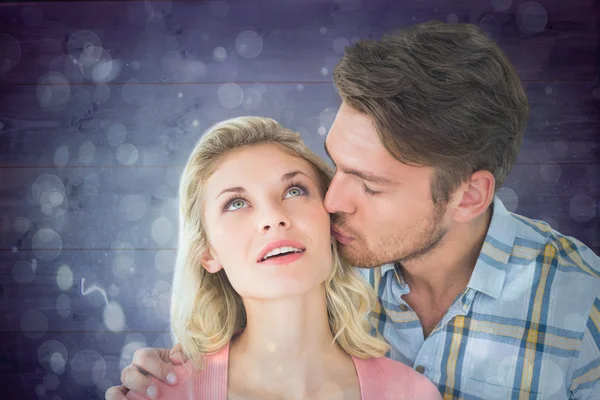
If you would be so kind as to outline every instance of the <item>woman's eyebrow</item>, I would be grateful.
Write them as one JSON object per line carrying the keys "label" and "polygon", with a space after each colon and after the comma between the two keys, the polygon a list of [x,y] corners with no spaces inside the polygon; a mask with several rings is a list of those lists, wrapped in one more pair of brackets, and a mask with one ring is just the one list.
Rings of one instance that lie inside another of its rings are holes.
{"label": "woman's eyebrow", "polygon": [[[296,171],[289,172],[282,175],[281,180],[283,182],[288,181],[292,179],[297,175],[301,175],[305,176],[310,179],[313,180],[309,175],[299,170],[294,170]],[[246,193],[246,189],[244,187],[238,186],[237,187],[233,187],[227,188],[221,191],[215,198],[216,199],[222,195],[222,194],[230,192],[239,193]]]}
{"label": "woman's eyebrow", "polygon": [[240,193],[245,193],[246,191],[246,189],[242,187],[238,186],[239,187],[235,187],[227,188],[221,191],[215,198],[216,199],[220,196],[225,193],[231,192]]}
{"label": "woman's eyebrow", "polygon": [[283,182],[293,179],[296,175],[300,174],[305,176],[312,180],[312,178],[307,174],[299,170],[296,170],[282,175],[281,180]]}

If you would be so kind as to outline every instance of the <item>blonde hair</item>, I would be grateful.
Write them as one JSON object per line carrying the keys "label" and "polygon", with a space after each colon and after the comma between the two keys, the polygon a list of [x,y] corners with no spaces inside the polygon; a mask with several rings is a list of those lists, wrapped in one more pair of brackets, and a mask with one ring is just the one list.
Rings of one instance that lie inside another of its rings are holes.
{"label": "blonde hair", "polygon": [[[224,271],[209,273],[201,265],[200,261],[208,247],[208,243],[202,218],[203,205],[203,185],[218,167],[226,154],[239,148],[261,144],[274,144],[291,155],[308,161],[313,167],[319,178],[321,193],[323,197],[332,178],[332,171],[329,165],[307,147],[301,139],[299,134],[285,128],[272,119],[261,117],[241,117],[224,121],[211,127],[196,144],[182,173],[179,190],[179,244],[173,281],[173,291],[171,305],[171,327],[174,340],[179,342],[187,356],[198,366],[201,362],[203,355],[217,352],[229,343],[236,332],[244,329],[246,322],[245,310],[241,298],[231,285]],[[341,261],[335,244],[333,248],[333,268],[325,283],[329,324],[336,343],[346,352],[355,357],[366,358],[383,356],[389,347],[379,334],[372,336],[368,317],[376,300],[374,291],[351,266]]]}

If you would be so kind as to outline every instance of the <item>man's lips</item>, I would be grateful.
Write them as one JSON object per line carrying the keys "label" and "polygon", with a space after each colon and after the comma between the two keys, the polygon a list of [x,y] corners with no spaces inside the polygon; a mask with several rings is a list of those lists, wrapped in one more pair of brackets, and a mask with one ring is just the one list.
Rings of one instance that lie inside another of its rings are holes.
{"label": "man's lips", "polygon": [[344,245],[350,244],[354,239],[354,238],[346,236],[345,236],[337,231],[335,229],[331,228],[331,235],[339,242]]}

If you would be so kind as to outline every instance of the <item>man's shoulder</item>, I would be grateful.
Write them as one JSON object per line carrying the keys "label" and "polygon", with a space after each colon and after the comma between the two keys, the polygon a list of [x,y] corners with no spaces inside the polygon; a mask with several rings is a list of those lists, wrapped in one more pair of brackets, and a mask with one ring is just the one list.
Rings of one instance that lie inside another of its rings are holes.
{"label": "man's shoulder", "polygon": [[600,284],[600,257],[592,251],[590,247],[575,237],[564,234],[554,229],[546,222],[529,218],[516,214],[511,214],[517,222],[517,230],[513,250],[513,254],[516,259],[523,256],[529,249],[535,251],[528,253],[534,255],[535,261],[539,264],[549,263],[562,272],[579,273],[586,275]]}
{"label": "man's shoulder", "polygon": [[505,307],[520,299],[532,307],[540,307],[549,313],[548,323],[554,327],[580,331],[585,330],[585,323],[581,324],[573,321],[587,321],[600,295],[600,257],[591,250],[589,246],[574,237],[566,235],[554,229],[546,222],[528,218],[515,214],[511,214],[517,222],[515,238],[506,270],[507,278],[501,297],[503,312],[512,312]]}

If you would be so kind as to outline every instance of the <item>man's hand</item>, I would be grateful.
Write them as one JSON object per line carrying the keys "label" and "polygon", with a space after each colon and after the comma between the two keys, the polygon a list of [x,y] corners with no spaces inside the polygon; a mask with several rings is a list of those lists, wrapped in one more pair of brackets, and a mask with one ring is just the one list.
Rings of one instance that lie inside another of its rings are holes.
{"label": "man's hand", "polygon": [[147,399],[158,399],[160,395],[156,382],[161,381],[172,386],[177,383],[177,376],[173,369],[173,365],[179,365],[185,363],[187,359],[184,354],[180,345],[176,344],[171,350],[158,348],[146,348],[138,349],[134,354],[132,363],[122,370],[121,376],[122,386],[115,386],[108,389],[105,395],[107,400],[127,400],[126,394],[130,391],[137,393]]}

